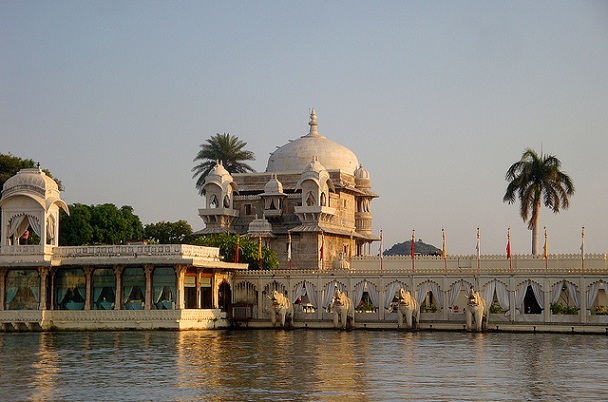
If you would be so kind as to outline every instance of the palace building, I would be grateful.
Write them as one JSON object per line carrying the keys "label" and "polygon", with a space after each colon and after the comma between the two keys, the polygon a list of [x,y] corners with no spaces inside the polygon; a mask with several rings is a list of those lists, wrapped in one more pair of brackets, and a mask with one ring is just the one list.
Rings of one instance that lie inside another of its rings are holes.
{"label": "palace building", "polygon": [[[58,245],[60,208],[69,213],[68,206],[61,198],[57,184],[39,168],[22,170],[5,182],[0,203],[2,210],[2,224],[0,240],[0,319],[3,329],[67,328],[99,329],[160,327],[181,329],[212,327],[231,300],[229,279],[234,271],[247,269],[247,265],[223,262],[217,248],[186,245],[153,245],[141,244],[63,247]],[[27,230],[33,231],[40,239],[39,244],[20,244]]]}
{"label": "palace building", "polygon": [[338,268],[348,269],[353,256],[365,254],[371,242],[380,240],[372,234],[372,213],[370,207],[371,201],[379,196],[372,192],[369,172],[362,167],[354,153],[349,149],[332,141],[318,132],[317,116],[314,109],[310,112],[309,133],[278,147],[270,156],[264,173],[231,174],[219,163],[207,177],[203,187],[205,198],[205,208],[199,209],[199,214],[207,226],[199,234],[208,234],[228,232],[259,238],[277,254],[281,268],[328,270]]}

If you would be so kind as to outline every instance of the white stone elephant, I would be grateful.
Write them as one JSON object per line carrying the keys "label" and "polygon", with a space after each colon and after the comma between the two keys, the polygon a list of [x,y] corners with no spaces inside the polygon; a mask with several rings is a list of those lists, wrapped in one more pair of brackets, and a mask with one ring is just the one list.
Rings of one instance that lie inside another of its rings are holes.
{"label": "white stone elephant", "polygon": [[355,313],[354,305],[352,301],[345,293],[341,291],[336,289],[335,293],[328,307],[328,312],[333,314],[333,319],[334,327],[338,329],[338,324],[340,321],[342,329],[346,329],[349,318],[353,327],[354,327],[355,321]]}
{"label": "white stone elephant", "polygon": [[420,306],[416,299],[412,297],[410,292],[402,288],[396,292],[395,296],[399,301],[391,304],[388,311],[389,313],[396,310],[398,319],[398,328],[403,328],[403,316],[406,320],[407,329],[418,328],[420,313]]}
{"label": "white stone elephant", "polygon": [[482,296],[471,287],[470,293],[465,311],[466,319],[466,327],[469,332],[474,329],[477,331],[482,331],[485,323],[486,328],[487,326],[489,315],[489,306]]}
{"label": "white stone elephant", "polygon": [[272,302],[272,307],[270,311],[272,325],[275,326],[278,320],[281,326],[285,327],[286,323],[288,324],[292,323],[294,311],[293,305],[286,296],[279,292],[275,290],[268,297]]}

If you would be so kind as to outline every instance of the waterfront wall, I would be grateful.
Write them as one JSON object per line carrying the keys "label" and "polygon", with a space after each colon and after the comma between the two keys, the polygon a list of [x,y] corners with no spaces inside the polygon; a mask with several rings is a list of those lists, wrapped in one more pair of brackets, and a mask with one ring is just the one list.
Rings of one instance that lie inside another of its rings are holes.
{"label": "waterfront wall", "polygon": [[191,330],[225,328],[229,326],[226,315],[218,309],[208,309],[202,310],[191,309],[187,310],[106,310],[72,311],[32,310],[22,310],[0,311],[0,323],[3,331],[92,330],[153,330],[158,329]]}
{"label": "waterfront wall", "polygon": [[[598,314],[608,303],[608,262],[607,255],[586,255],[584,261],[580,255],[551,255],[546,261],[542,256],[516,255],[511,262],[503,256],[483,256],[479,260],[474,256],[453,256],[446,259],[432,256],[416,256],[413,261],[409,256],[394,256],[382,258],[370,256],[353,257],[350,270],[285,270],[236,272],[233,281],[233,303],[251,305],[251,319],[261,321],[269,320],[269,305],[267,296],[276,289],[296,303],[305,292],[312,302],[296,305],[295,321],[328,321],[333,318],[325,309],[336,287],[346,291],[358,306],[362,293],[368,293],[374,305],[373,309],[359,309],[355,321],[359,323],[397,322],[396,313],[389,313],[387,308],[393,298],[393,293],[399,286],[409,290],[420,302],[434,306],[435,310],[421,313],[421,322],[465,323],[466,296],[472,286],[483,294],[486,299],[500,298],[500,303],[495,303],[501,313],[491,314],[489,323],[533,324],[570,323],[607,326],[608,315]],[[553,313],[552,308],[553,303],[562,303],[571,307],[574,314]]]}

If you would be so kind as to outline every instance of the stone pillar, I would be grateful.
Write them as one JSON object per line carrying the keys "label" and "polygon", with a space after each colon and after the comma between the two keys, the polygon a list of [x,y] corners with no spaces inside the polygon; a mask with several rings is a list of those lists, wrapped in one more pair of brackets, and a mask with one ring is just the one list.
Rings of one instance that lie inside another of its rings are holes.
{"label": "stone pillar", "polygon": [[6,295],[5,297],[6,280],[6,276],[7,270],[4,268],[0,268],[0,310],[5,310],[5,301]]}
{"label": "stone pillar", "polygon": [[144,265],[145,283],[145,299],[144,310],[151,310],[152,308],[153,297],[152,286],[152,277],[154,266],[150,264]]}
{"label": "stone pillar", "polygon": [[578,292],[580,308],[579,312],[580,318],[581,323],[587,323],[587,304],[586,285],[584,276],[581,276],[579,280]]}
{"label": "stone pillar", "polygon": [[185,278],[186,266],[182,265],[177,265],[174,267],[176,274],[176,310],[180,310],[184,309],[185,296],[184,293],[184,282]]}
{"label": "stone pillar", "polygon": [[40,282],[39,305],[39,310],[47,310],[47,300],[48,280],[49,268],[45,267],[38,267],[37,269],[39,273],[40,277]]}
{"label": "stone pillar", "polygon": [[122,287],[123,289],[122,282],[122,274],[124,270],[124,266],[117,265],[112,269],[114,269],[116,288],[115,303],[115,310],[122,310]]}
{"label": "stone pillar", "polygon": [[510,288],[509,295],[510,316],[510,320],[513,322],[516,321],[516,312],[515,299],[515,295],[516,289],[515,280],[513,276],[512,275],[509,281],[509,290]]}
{"label": "stone pillar", "polygon": [[378,316],[380,321],[384,321],[385,317],[385,308],[384,310],[385,302],[385,297],[387,297],[386,292],[385,282],[384,278],[380,275],[379,288],[379,302],[378,300],[379,306],[378,305],[379,312]]}
{"label": "stone pillar", "polygon": [[544,303],[543,310],[543,321],[546,322],[551,322],[551,310],[550,306],[551,302],[551,292],[552,294],[550,287],[546,286],[548,283],[548,281],[545,281],[545,286],[543,286]]}
{"label": "stone pillar", "polygon": [[89,266],[83,266],[83,270],[85,275],[85,299],[84,310],[91,310],[93,301],[92,282],[93,268]]}
{"label": "stone pillar", "polygon": [[196,288],[196,308],[201,310],[202,306],[202,291],[201,282],[203,269],[199,267],[197,267],[197,272],[195,284]]}

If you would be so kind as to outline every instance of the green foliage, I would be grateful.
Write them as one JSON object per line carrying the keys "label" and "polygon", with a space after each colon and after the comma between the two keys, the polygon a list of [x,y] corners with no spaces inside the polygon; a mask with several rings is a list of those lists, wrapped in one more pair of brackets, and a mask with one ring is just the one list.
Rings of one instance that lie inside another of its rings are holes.
{"label": "green foliage", "polygon": [[424,302],[423,302],[420,307],[420,311],[424,313],[434,313],[439,311],[440,310],[439,307],[432,303],[428,305]]}
{"label": "green foliage", "polygon": [[[538,223],[541,206],[544,205],[555,213],[559,212],[561,208],[566,209],[570,206],[569,199],[574,194],[575,190],[572,180],[568,175],[560,170],[562,162],[553,155],[538,155],[534,150],[527,148],[519,161],[511,165],[504,178],[509,183],[503,198],[503,202],[514,203],[518,198],[520,202],[520,214],[523,220],[528,222],[528,229],[535,229]],[[535,239],[533,239],[533,253],[535,253]]]}
{"label": "green foliage", "polygon": [[225,169],[231,173],[241,173],[252,172],[255,170],[245,161],[255,160],[255,156],[253,152],[244,149],[247,143],[228,133],[221,134],[217,133],[204,143],[194,159],[198,164],[192,168],[193,178],[197,177],[196,187],[201,195],[205,179],[218,161],[221,161]]}
{"label": "green foliage", "polygon": [[[26,168],[35,168],[37,164],[34,160],[30,159],[24,159],[14,156],[10,154],[0,154],[0,192],[3,188],[4,184],[8,179],[16,174],[20,170]],[[50,177],[54,179],[57,184],[61,192],[63,189],[61,182],[53,177],[51,173],[46,169],[41,169]]]}
{"label": "green foliage", "polygon": [[574,315],[578,314],[579,310],[579,309],[573,306],[566,305],[564,306],[563,304],[559,303],[551,303],[550,308],[552,313],[555,314],[559,314]]}
{"label": "green foliage", "polygon": [[[234,259],[237,240],[238,235],[225,233],[201,237],[195,240],[193,244],[204,246],[216,247],[220,247],[220,254],[224,256],[224,261],[233,263]],[[239,263],[248,263],[251,270],[258,270],[260,265],[258,257],[258,240],[241,236],[239,239]],[[274,251],[263,246],[262,249],[262,270],[269,270],[279,268],[278,260]]]}
{"label": "green foliage", "polygon": [[124,206],[119,209],[114,204],[104,204],[87,206],[83,204],[72,204],[69,216],[62,211],[59,237],[61,246],[123,244],[128,241],[142,239],[144,232],[140,218],[133,214],[133,208],[129,206]]}
{"label": "green foliage", "polygon": [[163,244],[182,244],[191,242],[193,234],[192,228],[188,222],[184,220],[180,220],[176,222],[160,222],[153,224],[147,224],[144,228],[144,239],[148,240],[150,243]]}
{"label": "green foliage", "polygon": [[504,313],[504,311],[498,302],[494,302],[490,305],[489,312],[491,314],[497,314]]}

